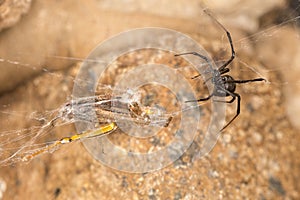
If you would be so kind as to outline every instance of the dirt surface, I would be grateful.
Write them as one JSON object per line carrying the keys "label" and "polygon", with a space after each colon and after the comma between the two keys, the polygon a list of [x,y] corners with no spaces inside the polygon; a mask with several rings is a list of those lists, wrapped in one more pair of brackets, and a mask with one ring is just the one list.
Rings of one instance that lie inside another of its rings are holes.
{"label": "dirt surface", "polygon": [[[145,173],[130,173],[118,171],[102,164],[93,158],[79,142],[64,146],[53,153],[39,156],[28,163],[19,162],[8,166],[0,166],[0,199],[177,199],[299,199],[300,162],[297,158],[300,150],[298,143],[300,138],[297,126],[298,95],[299,45],[299,29],[294,26],[273,26],[270,32],[260,32],[255,27],[260,26],[258,17],[275,7],[266,3],[257,14],[255,6],[244,5],[245,10],[252,13],[248,15],[244,12],[258,38],[250,37],[249,29],[242,27],[231,18],[223,17],[217,6],[208,5],[217,11],[218,19],[226,21],[234,39],[238,58],[230,67],[232,76],[241,79],[255,78],[259,75],[244,66],[253,66],[268,82],[255,83],[240,85],[237,90],[242,97],[241,114],[220,136],[216,145],[208,155],[199,159],[193,159],[199,147],[196,142],[175,162],[157,171]],[[214,60],[223,60],[230,56],[226,35],[202,13],[203,6],[196,0],[185,7],[185,11],[174,17],[184,3],[176,0],[174,5],[165,0],[159,8],[146,12],[152,6],[132,2],[132,7],[107,1],[98,2],[90,0],[85,4],[80,1],[49,2],[33,1],[30,12],[15,26],[0,33],[0,58],[5,59],[1,64],[1,93],[0,102],[1,108],[0,123],[2,136],[8,130],[18,130],[14,132],[17,136],[19,130],[32,127],[37,124],[32,117],[33,112],[44,114],[63,105],[71,98],[74,81],[81,63],[72,58],[84,58],[98,43],[119,32],[140,27],[156,26],[178,30],[190,36],[202,45],[212,55]],[[174,58],[172,54],[152,51],[128,55],[123,55],[104,79],[108,82],[115,82],[119,76],[135,64],[151,62],[167,65],[181,72],[195,90],[198,97],[204,97],[209,93],[202,85],[202,81],[189,79],[196,73],[189,68],[183,58]],[[123,147],[144,152],[156,150],[172,140],[179,119],[174,119],[167,128],[163,129],[152,142],[133,139],[118,130],[109,136],[110,140]],[[148,96],[143,96],[143,102],[150,105],[152,99],[159,99],[162,105],[169,105],[172,109],[176,108],[178,102],[170,100],[173,96],[164,87]],[[76,132],[72,125],[55,129],[41,139],[45,142],[61,138]],[[203,133],[210,120],[211,103],[203,104],[202,120],[199,126],[199,134]],[[227,121],[236,113],[235,104],[227,106]],[[236,10],[242,6],[234,2],[228,9]],[[53,56],[64,56],[70,59],[59,59]],[[7,60],[19,61],[16,65]],[[284,8],[279,2],[276,6]],[[170,7],[167,12],[160,11]],[[224,7],[223,13],[229,13]],[[238,17],[240,12],[236,11]]]}
{"label": "dirt surface", "polygon": [[1,0],[0,3],[0,30],[11,27],[12,26],[16,24],[20,19],[22,15],[27,13],[30,7],[31,3],[31,1],[30,0],[12,1],[5,0]]}

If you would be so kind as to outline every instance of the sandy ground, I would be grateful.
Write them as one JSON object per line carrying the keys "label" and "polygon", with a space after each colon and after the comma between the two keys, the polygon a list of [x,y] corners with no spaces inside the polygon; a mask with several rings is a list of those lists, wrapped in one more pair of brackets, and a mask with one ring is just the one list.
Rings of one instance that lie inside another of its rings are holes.
{"label": "sandy ground", "polygon": [[[268,32],[259,32],[260,16],[267,21],[275,18],[270,11],[285,7],[281,0],[271,4],[261,5],[259,10],[256,3],[241,5],[232,0],[231,6],[212,2],[207,6],[215,11],[218,17],[232,33],[237,51],[237,61],[231,65],[231,75],[240,79],[247,79],[259,76],[244,66],[254,66],[269,83],[254,83],[241,86],[236,90],[242,95],[241,114],[221,135],[214,149],[206,156],[200,159],[192,160],[198,146],[194,144],[175,162],[160,170],[146,173],[128,173],[115,170],[102,164],[94,159],[79,142],[65,146],[51,154],[44,154],[27,163],[16,163],[12,165],[0,167],[0,199],[175,199],[300,199],[299,190],[300,162],[297,158],[299,151],[299,126],[298,122],[299,66],[299,29],[294,26],[275,26]],[[229,57],[229,52],[225,51],[228,45],[225,35],[202,12],[203,4],[193,0],[188,6],[182,1],[162,1],[161,5],[152,3],[105,1],[98,2],[91,0],[84,3],[80,1],[49,2],[33,1],[30,10],[18,23],[0,33],[0,56],[7,61],[0,63],[1,96],[0,101],[1,109],[0,122],[2,135],[8,130],[21,130],[36,125],[28,116],[33,112],[45,113],[49,110],[55,109],[67,102],[71,97],[74,80],[81,63],[69,58],[84,58],[100,42],[119,32],[135,28],[155,26],[173,29],[185,33],[203,45],[205,49],[213,55],[214,60],[221,60]],[[121,68],[106,78],[115,80],[124,68],[142,60],[149,60],[179,68],[187,65],[183,60],[169,55],[161,56],[157,52],[121,58],[118,62]],[[61,138],[75,132],[73,125],[55,129],[42,140],[47,141]],[[176,119],[159,135],[159,141],[153,145],[157,148],[172,139],[173,129],[177,123]],[[138,143],[125,137],[120,131],[108,136],[113,141],[118,142],[121,147]],[[188,70],[181,71],[192,85],[199,96],[203,97],[201,81],[190,80],[192,72]],[[176,102],[170,101],[169,96],[162,92],[158,95],[163,105],[176,106]],[[207,127],[207,122],[210,118],[210,109],[209,104],[203,109],[203,122]],[[233,104],[227,107],[227,115],[232,116],[236,110]],[[147,151],[148,142],[138,150]],[[246,69],[246,73],[239,69],[241,65]],[[251,33],[259,33],[254,37],[250,37]],[[200,123],[199,133],[204,128]],[[54,56],[68,57],[68,59],[58,58]],[[19,62],[13,65],[9,60]],[[148,9],[152,6],[158,9]]]}

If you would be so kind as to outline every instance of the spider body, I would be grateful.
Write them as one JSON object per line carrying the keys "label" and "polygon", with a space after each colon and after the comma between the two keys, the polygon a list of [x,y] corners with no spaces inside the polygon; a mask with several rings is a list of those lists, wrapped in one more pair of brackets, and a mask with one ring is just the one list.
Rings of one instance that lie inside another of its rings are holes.
{"label": "spider body", "polygon": [[[226,103],[233,103],[237,98],[237,106],[236,115],[219,131],[223,131],[229,124],[231,124],[240,113],[240,106],[241,98],[239,94],[235,92],[236,88],[236,84],[241,84],[249,82],[265,81],[265,78],[260,78],[245,80],[236,80],[231,76],[226,74],[231,70],[227,66],[233,61],[235,57],[235,53],[231,36],[230,32],[219,22],[213,17],[205,10],[204,12],[209,16],[225,31],[230,45],[231,51],[231,57],[221,66],[217,69],[213,69],[211,62],[207,57],[196,52],[190,52],[178,54],[174,56],[189,55],[187,54],[194,55],[208,63],[209,71],[212,75],[212,77],[205,81],[205,82],[211,79],[214,88],[211,94],[207,97],[196,100],[186,101],[191,102],[197,101],[197,102],[210,100],[209,99],[214,96],[223,97],[227,97],[232,96],[231,100],[224,101],[220,100],[214,100],[214,101]],[[200,74],[191,78],[194,79],[200,77]]]}
{"label": "spider body", "polygon": [[234,93],[236,88],[236,84],[234,83],[234,79],[229,75],[221,75],[214,77],[212,80],[213,86],[214,84],[213,96],[223,97],[230,96],[232,95],[229,93]]}

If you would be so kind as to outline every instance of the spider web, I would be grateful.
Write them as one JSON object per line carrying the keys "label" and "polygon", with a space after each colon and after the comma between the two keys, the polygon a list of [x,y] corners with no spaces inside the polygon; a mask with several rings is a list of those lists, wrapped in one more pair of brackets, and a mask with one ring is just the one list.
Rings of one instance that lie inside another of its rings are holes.
{"label": "spider web", "polygon": [[[55,53],[50,53],[46,56],[41,53],[32,53],[25,51],[20,52],[13,52],[0,57],[0,64],[6,65],[0,69],[9,68],[16,68],[12,73],[17,80],[18,76],[18,70],[26,68],[27,75],[16,86],[8,86],[8,89],[2,93],[1,99],[2,105],[0,105],[1,126],[0,137],[0,150],[14,150],[19,149],[27,145],[36,150],[50,141],[61,138],[65,134],[76,131],[71,127],[64,128],[60,126],[72,124],[75,121],[68,120],[64,123],[58,124],[57,130],[49,131],[46,125],[54,118],[60,107],[71,100],[71,90],[76,72],[76,67],[69,67],[75,63],[83,61],[83,56],[70,57],[64,53],[56,55]],[[296,47],[299,46],[294,42],[299,42],[300,38],[299,23],[299,16],[286,16],[280,22],[263,25],[256,31],[247,33],[240,37],[236,37],[235,31],[230,31],[233,35],[233,42],[237,54],[234,65],[230,66],[232,76],[237,79],[242,79],[260,77],[267,78],[269,90],[275,87],[281,87],[288,88],[289,92],[289,97],[297,97],[298,86],[300,82],[297,76],[299,73],[299,66],[297,63],[298,56]],[[226,55],[213,55],[216,57],[215,61],[218,65],[225,61],[230,55],[229,46],[226,37],[222,31],[215,26],[215,30],[219,31],[224,53]],[[154,177],[159,177],[163,183],[164,179],[160,177],[165,174],[163,171],[154,176],[146,175],[146,189],[152,187],[155,182]],[[245,90],[241,88],[242,96],[247,96],[248,91],[256,92],[249,84]],[[33,143],[24,143],[22,140],[28,141],[37,134],[40,140]],[[47,102],[42,102],[38,101],[38,96],[44,97],[44,95],[49,95]],[[210,176],[217,176],[210,162],[208,167],[212,170]],[[37,87],[43,85],[40,89],[34,90],[30,89],[29,85]],[[185,160],[180,160],[175,164],[180,167]],[[58,70],[61,66],[67,66],[62,70]],[[89,62],[102,62],[98,60],[92,60]],[[32,81],[25,81],[30,77]],[[299,6],[293,10],[299,10]],[[57,86],[52,80],[56,80]],[[21,91],[21,97],[17,94]],[[39,54],[37,59],[34,55]],[[2,146],[8,144],[12,146]],[[293,45],[287,42],[291,41]],[[194,176],[190,179],[196,179]],[[31,55],[34,59],[30,59]]]}
{"label": "spider web", "polygon": [[[300,16],[293,17],[286,16],[277,24],[262,25],[255,33],[250,33],[246,36],[238,38],[233,38],[233,42],[237,55],[235,61],[237,64],[230,66],[232,73],[236,79],[245,78],[242,74],[247,74],[248,79],[252,77],[264,77],[270,85],[294,85],[299,86],[300,82],[297,77],[292,76],[299,71],[299,66],[296,66],[297,55],[293,54],[292,50],[288,50],[289,46],[287,44],[284,49],[279,47],[288,39],[298,42],[300,37],[299,24]],[[13,53],[9,56],[0,58],[0,64],[5,65],[13,72],[20,69],[25,70],[24,77],[37,76],[44,74],[46,80],[57,79],[65,83],[69,83],[62,86],[66,94],[59,103],[54,106],[48,111],[42,107],[40,111],[31,111],[14,109],[10,102],[9,93],[3,93],[6,104],[1,105],[2,109],[1,114],[4,119],[6,117],[5,124],[15,124],[9,121],[17,121],[26,119],[27,123],[32,123],[29,121],[34,121],[38,124],[31,127],[20,128],[16,130],[5,130],[6,128],[14,125],[6,126],[1,133],[1,148],[10,149],[17,149],[21,146],[4,147],[6,144],[36,136],[41,137],[45,134],[48,134],[47,125],[51,120],[55,119],[55,114],[63,104],[71,98],[71,87],[74,82],[75,70],[66,68],[64,74],[56,70],[60,65],[71,66],[75,63],[82,62],[85,58],[54,55],[40,56],[34,60],[30,58],[33,54],[25,52],[18,52],[17,54]],[[228,56],[218,57],[215,61],[218,67],[230,56],[229,45],[224,33],[220,32],[220,38],[222,42],[223,49],[220,49]],[[252,64],[251,60],[245,61],[238,54],[248,54],[247,57],[255,57],[259,62]],[[65,119],[64,123],[57,125],[58,126],[74,123],[74,119]],[[274,76],[270,77],[270,73],[279,73],[280,77]],[[99,60],[85,60],[89,62],[102,62]],[[8,87],[8,92],[17,86]],[[48,82],[44,80],[34,80],[38,82]],[[36,144],[38,149],[43,144]],[[41,65],[42,60],[45,64]],[[45,84],[43,83],[34,83],[37,84]],[[19,100],[22,101],[22,96]]]}

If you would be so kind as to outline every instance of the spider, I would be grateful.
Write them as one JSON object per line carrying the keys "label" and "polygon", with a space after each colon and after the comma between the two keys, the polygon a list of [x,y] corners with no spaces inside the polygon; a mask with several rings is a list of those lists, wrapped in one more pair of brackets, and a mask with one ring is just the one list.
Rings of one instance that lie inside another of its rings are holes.
{"label": "spider", "polygon": [[[195,102],[206,101],[210,99],[211,97],[216,96],[221,97],[225,97],[232,96],[231,100],[226,101],[214,100],[218,102],[229,103],[233,103],[237,98],[237,108],[235,116],[219,131],[222,131],[232,123],[237,117],[240,113],[240,108],[241,96],[235,92],[236,84],[241,84],[249,82],[267,81],[263,78],[259,78],[246,80],[236,80],[231,76],[227,74],[230,70],[227,66],[235,59],[235,51],[233,45],[232,38],[230,33],[221,23],[205,10],[204,12],[211,18],[225,31],[230,45],[231,51],[231,57],[221,66],[217,69],[213,69],[213,68],[208,58],[196,52],[189,52],[185,53],[175,54],[175,56],[178,56],[190,54],[199,57],[208,63],[209,68],[209,72],[212,72],[212,77],[205,81],[205,82],[211,79],[212,83],[214,86],[213,92],[208,96],[204,98],[201,98],[197,100],[191,100],[186,102]],[[199,74],[191,78],[193,79],[197,78],[202,75]]]}

